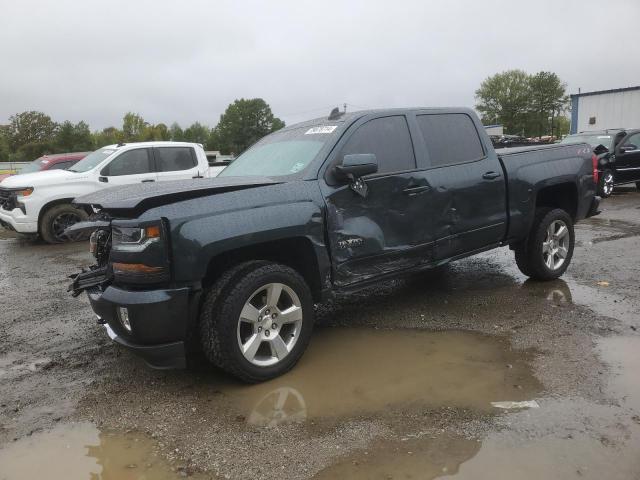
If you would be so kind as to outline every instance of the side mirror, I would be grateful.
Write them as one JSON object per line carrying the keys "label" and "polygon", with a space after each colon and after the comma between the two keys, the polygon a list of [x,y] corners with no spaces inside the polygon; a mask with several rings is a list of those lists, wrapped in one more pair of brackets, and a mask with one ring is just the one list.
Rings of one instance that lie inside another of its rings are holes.
{"label": "side mirror", "polygon": [[599,144],[593,149],[593,153],[596,155],[600,155],[608,152],[609,151],[608,148],[601,144]]}
{"label": "side mirror", "polygon": [[358,178],[378,171],[378,163],[375,154],[349,154],[344,156],[342,164],[335,167],[335,171],[339,177],[344,179],[353,178]]}

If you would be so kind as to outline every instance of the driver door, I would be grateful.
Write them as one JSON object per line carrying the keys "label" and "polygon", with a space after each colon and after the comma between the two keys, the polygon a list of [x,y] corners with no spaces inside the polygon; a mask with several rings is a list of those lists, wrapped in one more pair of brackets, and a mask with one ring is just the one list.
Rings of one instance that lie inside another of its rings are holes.
{"label": "driver door", "polygon": [[615,183],[621,183],[640,181],[640,132],[635,132],[628,135],[619,145],[616,149],[616,174]]}
{"label": "driver door", "polygon": [[339,148],[337,155],[331,165],[341,164],[345,155],[358,154],[375,154],[378,165],[378,173],[363,176],[367,191],[364,195],[357,192],[346,182],[336,181],[332,176],[332,166],[327,173],[326,197],[330,245],[334,263],[334,276],[336,284],[342,286],[354,284],[413,266],[427,256],[414,255],[416,234],[423,229],[421,222],[425,217],[420,193],[429,189],[420,184],[421,179],[416,170],[416,160],[406,117],[402,115],[373,118],[360,125]]}
{"label": "driver door", "polygon": [[155,182],[157,178],[152,154],[150,148],[139,148],[124,151],[116,157],[100,171],[99,181],[104,187],[133,184],[138,183]]}

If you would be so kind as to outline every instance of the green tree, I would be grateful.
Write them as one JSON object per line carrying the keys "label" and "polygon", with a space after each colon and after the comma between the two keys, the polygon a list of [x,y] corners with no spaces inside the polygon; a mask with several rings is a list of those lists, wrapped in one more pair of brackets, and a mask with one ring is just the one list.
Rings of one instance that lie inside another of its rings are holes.
{"label": "green tree", "polygon": [[555,73],[541,71],[530,77],[531,99],[530,112],[535,128],[535,135],[540,136],[547,134],[554,135],[554,118],[566,110],[568,106],[569,98],[566,93],[566,86]]}
{"label": "green tree", "polygon": [[570,119],[563,115],[559,115],[553,119],[552,130],[553,134],[558,138],[560,138],[570,133]]}
{"label": "green tree", "polygon": [[7,161],[9,160],[9,156],[11,152],[11,149],[9,141],[9,129],[8,125],[0,125],[0,162]]}
{"label": "green tree", "polygon": [[209,138],[210,134],[210,129],[203,125],[198,122],[196,122],[184,130],[183,141],[191,142],[196,143],[206,144]]}
{"label": "green tree", "polygon": [[8,135],[9,144],[12,150],[16,151],[20,148],[28,144],[40,144],[44,145],[52,143],[57,129],[57,124],[47,115],[41,112],[35,111],[28,111],[11,116],[7,131]]}
{"label": "green tree", "polygon": [[568,107],[569,98],[566,94],[566,85],[554,72],[539,72],[534,75],[530,75],[520,70],[510,70],[492,76],[484,80],[476,93],[476,108],[481,114],[483,123],[499,123],[503,125],[506,133],[533,136],[552,135],[556,134],[557,123],[554,119],[564,114]]}
{"label": "green tree", "polygon": [[141,140],[144,141],[165,141],[170,139],[170,134],[169,130],[165,124],[161,123],[156,125],[147,125],[144,130]]}
{"label": "green tree", "polygon": [[59,127],[57,131],[55,140],[56,150],[60,152],[86,151],[93,149],[93,139],[88,124],[83,121],[79,121],[76,125],[69,121],[64,121]]}
{"label": "green tree", "polygon": [[230,104],[222,115],[214,133],[210,138],[216,141],[218,149],[227,154],[232,153],[239,154],[263,136],[284,127],[284,122],[278,118],[274,116],[269,106],[263,99],[257,98],[253,99],[239,99]]}
{"label": "green tree", "polygon": [[502,124],[507,132],[513,134],[523,134],[527,125],[530,108],[531,90],[530,76],[522,70],[509,70],[489,77],[483,81],[480,87],[475,93],[477,102],[475,107],[481,114],[483,123]]}
{"label": "green tree", "polygon": [[93,141],[95,148],[100,148],[107,145],[117,144],[123,141],[123,133],[115,127],[108,127],[100,131],[93,133]]}
{"label": "green tree", "polygon": [[184,141],[184,134],[183,130],[177,122],[174,122],[171,126],[169,130],[169,134],[170,140],[175,141]]}
{"label": "green tree", "polygon": [[124,114],[122,130],[124,142],[134,142],[143,140],[146,129],[149,125],[139,114],[131,112]]}

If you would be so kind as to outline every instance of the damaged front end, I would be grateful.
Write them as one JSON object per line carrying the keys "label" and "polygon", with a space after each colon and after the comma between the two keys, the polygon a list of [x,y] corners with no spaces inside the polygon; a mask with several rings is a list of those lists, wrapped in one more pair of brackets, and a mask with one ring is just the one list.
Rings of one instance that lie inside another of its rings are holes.
{"label": "damaged front end", "polygon": [[104,219],[92,220],[78,223],[70,227],[65,231],[68,233],[87,233],[91,231],[89,242],[89,246],[90,252],[96,260],[96,264],[90,266],[86,269],[83,268],[81,272],[70,276],[73,281],[68,287],[68,291],[72,293],[72,296],[76,297],[86,290],[94,288],[102,289],[111,283],[113,277],[113,273],[109,263],[109,255],[111,248],[112,235],[111,232],[111,220],[102,218]]}

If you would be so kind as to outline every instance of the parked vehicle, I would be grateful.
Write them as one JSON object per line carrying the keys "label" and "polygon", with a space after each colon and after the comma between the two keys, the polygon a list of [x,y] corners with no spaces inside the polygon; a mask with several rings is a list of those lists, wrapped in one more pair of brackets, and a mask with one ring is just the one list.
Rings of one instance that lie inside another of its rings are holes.
{"label": "parked vehicle", "polygon": [[603,197],[609,197],[613,192],[615,185],[630,183],[635,183],[637,188],[640,189],[640,129],[611,129],[602,131],[584,132],[567,136],[560,143],[567,144],[585,142],[590,144],[598,158],[599,181],[598,188],[598,194]]}
{"label": "parked vehicle", "polygon": [[380,280],[428,269],[499,246],[509,246],[522,273],[537,280],[558,279],[568,267],[574,250],[574,223],[597,212],[599,200],[595,193],[593,154],[589,145],[554,145],[504,150],[498,156],[476,115],[469,109],[394,109],[343,114],[295,125],[268,135],[234,160],[217,178],[196,183],[182,182],[105,190],[75,200],[77,204],[100,211],[101,220],[78,225],[71,230],[93,229],[90,244],[98,263],[75,277],[70,289],[76,295],[86,290],[94,311],[112,339],[144,357],[151,365],[162,368],[185,366],[188,353],[200,348],[212,363],[247,382],[263,381],[286,372],[299,360],[309,341],[314,321],[314,305],[340,292],[354,291]]}
{"label": "parked vehicle", "polygon": [[39,234],[48,244],[76,240],[82,237],[66,234],[65,230],[71,225],[82,220],[86,220],[91,212],[85,208],[79,208],[71,204],[73,198],[110,187],[133,184],[139,189],[140,183],[197,178],[210,176],[208,163],[202,146],[198,144],[178,142],[145,142],[106,146],[88,155],[69,169],[52,172],[39,172],[15,175],[0,182],[0,225],[20,233],[29,234]]}
{"label": "parked vehicle", "polygon": [[[18,172],[15,174],[22,174],[48,170],[53,170],[68,169],[80,160],[86,156],[89,152],[75,152],[73,153],[67,153],[44,155],[26,165]],[[6,178],[14,174],[0,174],[0,182]]]}

